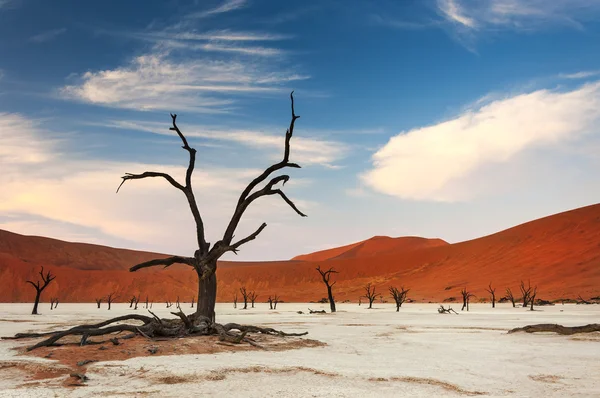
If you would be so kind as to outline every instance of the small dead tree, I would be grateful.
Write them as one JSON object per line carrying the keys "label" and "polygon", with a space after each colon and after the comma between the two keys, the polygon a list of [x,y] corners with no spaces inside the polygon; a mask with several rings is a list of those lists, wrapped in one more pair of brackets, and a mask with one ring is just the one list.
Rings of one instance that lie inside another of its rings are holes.
{"label": "small dead tree", "polygon": [[191,301],[191,308],[194,308],[195,301],[195,297],[194,295]]}
{"label": "small dead tree", "polygon": [[136,298],[135,296],[134,306],[134,310],[137,310],[140,299],[140,295],[139,294]]}
{"label": "small dead tree", "polygon": [[237,291],[234,295],[233,299],[234,309],[238,308],[237,307],[237,303],[238,299]]}
{"label": "small dead tree", "polygon": [[166,308],[168,308],[172,307],[173,303],[171,302],[169,301],[171,300],[165,300],[166,306]]}
{"label": "small dead tree", "polygon": [[453,313],[458,315],[458,313],[449,306],[447,309],[442,305],[440,305],[440,306],[438,309],[438,313],[443,314],[448,314]]}
{"label": "small dead tree", "polygon": [[149,299],[147,295],[146,297],[145,304],[145,308],[148,309],[149,307]]}
{"label": "small dead tree", "polygon": [[399,289],[395,287],[389,287],[389,289],[390,293],[396,304],[396,311],[399,312],[399,310],[402,305],[406,300],[407,298],[407,294],[410,290],[411,289],[406,289],[402,286],[399,291]]}
{"label": "small dead tree", "polygon": [[52,310],[56,308],[57,308],[59,302],[58,298],[53,297],[52,299],[51,297],[51,307],[50,309]]}
{"label": "small dead tree", "polygon": [[492,288],[491,281],[487,289],[485,290],[489,293],[490,293],[492,301],[492,308],[495,308],[495,301],[496,303],[495,293],[496,289],[494,288]]}
{"label": "small dead tree", "polygon": [[278,302],[279,302],[279,296],[277,295],[273,295],[275,296],[269,296],[268,301],[270,308],[270,310],[275,310]]}
{"label": "small dead tree", "polygon": [[527,287],[525,286],[523,281],[521,281],[520,284],[520,288],[522,296],[523,303],[523,307],[527,307],[531,296],[532,288],[530,284],[530,281],[528,281],[528,285]]}
{"label": "small dead tree", "polygon": [[536,285],[533,289],[533,290],[530,295],[530,310],[533,311],[534,311],[534,308],[535,298],[537,294],[537,287]]}
{"label": "small dead tree", "polygon": [[369,302],[369,306],[368,309],[372,309],[372,305],[377,296],[375,287],[374,285],[373,287],[371,283],[369,283],[364,287],[365,291],[365,295],[363,297],[367,298]]}
{"label": "small dead tree", "polygon": [[180,299],[178,295],[177,297],[176,304],[176,308],[180,310],[181,310]]}
{"label": "small dead tree", "polygon": [[248,293],[246,287],[241,287],[240,290],[241,295],[242,293],[242,297],[244,302],[244,306],[242,309],[246,310],[247,308],[249,294]]}
{"label": "small dead tree", "polygon": [[319,265],[316,269],[320,274],[325,285],[327,286],[328,298],[330,304],[330,308],[332,313],[336,312],[336,307],[334,299],[332,292],[332,288],[336,282],[330,283],[330,278],[332,273],[339,273],[332,268],[326,271],[321,270]]}
{"label": "small dead tree", "polygon": [[110,293],[107,297],[108,310],[112,309],[111,308],[111,304],[116,300],[118,296],[114,293]]}
{"label": "small dead tree", "polygon": [[39,280],[35,282],[35,283],[29,280],[26,282],[32,285],[36,290],[36,295],[32,312],[32,315],[38,315],[38,307],[41,294],[46,287],[57,277],[53,275],[49,271],[45,274],[43,265],[39,273],[43,282],[41,284]]}
{"label": "small dead tree", "polygon": [[103,298],[96,298],[95,301],[97,305],[98,310],[99,309],[101,308],[101,304],[103,300]]}
{"label": "small dead tree", "polygon": [[469,303],[471,298],[475,297],[475,295],[467,291],[466,287],[461,290],[461,294],[463,299],[463,306],[461,309],[462,312],[466,307],[467,312],[468,310],[469,312]]}
{"label": "small dead tree", "polygon": [[516,307],[515,300],[515,298],[513,294],[511,289],[510,288],[506,288],[506,298],[511,301],[513,308]]}
{"label": "small dead tree", "polygon": [[267,301],[269,304],[269,309],[272,310],[273,310],[273,300],[271,296],[269,296],[267,300]]}
{"label": "small dead tree", "polygon": [[255,291],[251,291],[248,296],[251,302],[251,307],[254,308],[254,306],[255,302],[258,297],[258,296]]}

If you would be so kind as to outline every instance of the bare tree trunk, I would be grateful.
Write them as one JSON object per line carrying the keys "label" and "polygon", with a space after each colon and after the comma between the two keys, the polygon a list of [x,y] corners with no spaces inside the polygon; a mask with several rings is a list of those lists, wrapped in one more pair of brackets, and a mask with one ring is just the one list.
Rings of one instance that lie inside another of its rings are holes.
{"label": "bare tree trunk", "polygon": [[204,279],[203,280],[199,274],[199,282],[198,299],[196,313],[200,315],[208,318],[213,322],[215,322],[215,309],[217,290],[217,283],[216,274],[212,273],[210,276]]}
{"label": "bare tree trunk", "polygon": [[328,297],[330,305],[330,309],[332,313],[335,312],[336,312],[336,307],[334,298],[332,292],[332,286],[328,285],[327,287],[328,293]]}
{"label": "bare tree trunk", "polygon": [[34,302],[34,306],[32,311],[32,315],[38,315],[38,308],[41,292],[39,289],[36,293],[35,301]]}

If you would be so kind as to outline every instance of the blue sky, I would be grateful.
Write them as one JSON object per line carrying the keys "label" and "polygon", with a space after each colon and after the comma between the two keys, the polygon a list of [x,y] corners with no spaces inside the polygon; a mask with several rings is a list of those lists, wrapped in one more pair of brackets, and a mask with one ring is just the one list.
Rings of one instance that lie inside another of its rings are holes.
{"label": "blue sky", "polygon": [[358,241],[374,235],[439,237],[453,243],[492,233],[535,218],[598,202],[600,183],[595,173],[600,163],[600,0],[511,0],[319,1],[287,2],[262,0],[168,1],[82,1],[0,0],[0,228],[20,233],[185,255],[194,249],[193,224],[183,196],[163,181],[132,181],[118,195],[114,193],[124,172],[167,171],[182,180],[187,156],[169,129],[169,112],[177,113],[180,127],[200,153],[194,183],[211,242],[220,239],[240,191],[250,179],[282,155],[284,133],[290,117],[288,94],[294,89],[299,118],[292,144],[292,160],[302,164],[284,190],[309,217],[302,219],[277,198],[265,198],[247,213],[237,236],[254,231],[264,220],[269,227],[235,257],[241,260],[287,259],[297,254]]}

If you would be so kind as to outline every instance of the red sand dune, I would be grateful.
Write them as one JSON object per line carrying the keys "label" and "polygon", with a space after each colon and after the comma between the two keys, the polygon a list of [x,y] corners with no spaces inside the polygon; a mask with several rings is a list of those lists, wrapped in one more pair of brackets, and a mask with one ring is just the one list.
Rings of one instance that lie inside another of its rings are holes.
{"label": "red sand dune", "polygon": [[[488,298],[485,288],[490,281],[497,289],[497,295],[502,296],[506,287],[511,287],[516,294],[521,279],[538,286],[538,297],[543,299],[574,298],[580,294],[585,298],[600,295],[600,203],[540,219],[488,236],[451,245],[441,240],[412,237],[395,238],[377,237],[342,247],[296,257],[289,261],[261,262],[221,262],[218,271],[218,301],[231,301],[234,293],[242,284],[257,291],[261,303],[271,294],[279,294],[284,301],[313,301],[326,296],[326,291],[315,268],[319,265],[323,268],[333,267],[340,272],[333,277],[338,281],[334,288],[335,299],[357,301],[366,283],[372,282],[388,301],[387,287],[403,285],[411,289],[409,297],[418,301],[440,301],[452,297],[459,299],[459,290],[466,286],[479,298]],[[166,270],[159,268],[130,273],[126,270],[134,264],[162,255],[79,243],[72,243],[46,238],[24,236],[0,230],[0,301],[32,301],[35,291],[24,281],[36,277],[41,264],[58,276],[43,294],[44,302],[56,295],[63,302],[90,302],[111,292],[117,292],[123,302],[133,295],[149,296],[151,301],[175,300],[179,294],[181,301],[189,301],[196,293],[196,274],[188,266],[173,266]]]}

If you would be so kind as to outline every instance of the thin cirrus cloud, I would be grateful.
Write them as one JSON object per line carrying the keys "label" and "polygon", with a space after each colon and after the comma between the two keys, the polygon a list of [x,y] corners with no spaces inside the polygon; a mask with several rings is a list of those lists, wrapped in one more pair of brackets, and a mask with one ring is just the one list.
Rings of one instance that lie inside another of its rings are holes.
{"label": "thin cirrus cloud", "polygon": [[[218,142],[228,142],[269,151],[273,160],[281,158],[281,151],[284,134],[266,133],[253,130],[229,129],[218,129],[195,125],[186,125],[186,136],[206,139]],[[297,136],[294,140],[292,152],[294,161],[304,165],[318,165],[328,168],[338,168],[337,163],[348,155],[351,149],[347,144],[337,141]],[[173,135],[164,123],[137,121],[114,120],[108,123],[103,124],[104,127],[134,130],[163,135]]]}
{"label": "thin cirrus cloud", "polygon": [[[491,181],[481,183],[481,169],[490,175],[499,175],[518,157],[523,171],[536,169],[536,164],[529,160],[528,156],[541,148],[548,150],[561,150],[568,145],[586,147],[586,139],[597,137],[600,118],[600,82],[592,82],[570,91],[540,90],[490,102],[468,110],[451,120],[401,133],[395,136],[372,156],[372,168],[359,176],[363,183],[376,191],[404,199],[434,201],[454,201],[469,200],[479,196],[492,194],[503,188]],[[479,185],[479,190],[468,189],[475,180]],[[525,174],[516,178],[528,178]],[[555,172],[561,169],[555,165]],[[545,161],[552,162],[548,157]]]}
{"label": "thin cirrus cloud", "polygon": [[247,5],[247,0],[227,0],[220,5],[214,8],[189,14],[186,18],[195,19],[200,19],[205,18],[212,17],[216,15],[233,11],[243,8]]}
{"label": "thin cirrus cloud", "polygon": [[[140,110],[189,110],[198,112],[215,113],[229,112],[234,101],[233,96],[250,93],[257,94],[279,93],[287,90],[286,83],[307,78],[292,71],[288,72],[273,70],[270,65],[257,62],[242,62],[234,60],[223,60],[203,59],[201,63],[196,60],[174,61],[164,53],[155,53],[137,57],[128,65],[108,70],[83,73],[78,84],[68,85],[59,90],[64,98],[102,106]],[[227,98],[223,98],[222,94],[228,94]]]}
{"label": "thin cirrus cloud", "polygon": [[584,71],[568,74],[559,74],[560,79],[561,78],[570,79],[584,79],[600,75],[600,70],[596,70],[594,71]]}
{"label": "thin cirrus cloud", "polygon": [[30,37],[29,41],[36,43],[42,43],[50,41],[55,39],[59,36],[65,33],[66,33],[67,29],[65,28],[57,28],[59,29],[54,29],[46,31]]}

